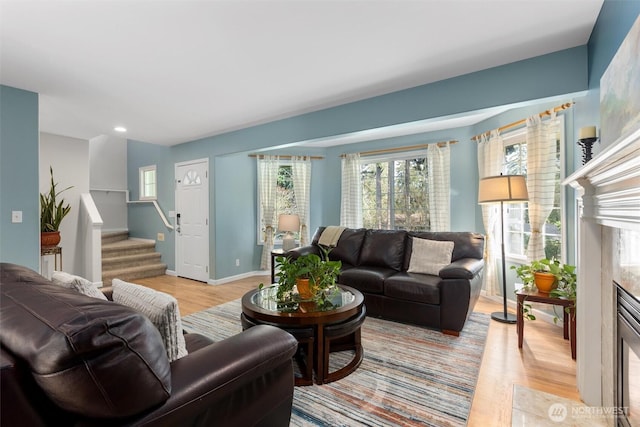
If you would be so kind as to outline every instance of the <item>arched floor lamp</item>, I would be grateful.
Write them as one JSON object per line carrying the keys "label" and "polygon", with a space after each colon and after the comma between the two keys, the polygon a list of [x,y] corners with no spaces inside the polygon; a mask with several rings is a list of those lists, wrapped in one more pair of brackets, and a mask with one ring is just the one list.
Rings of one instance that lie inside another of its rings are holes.
{"label": "arched floor lamp", "polygon": [[483,204],[500,202],[501,224],[502,277],[503,312],[495,312],[491,314],[491,319],[504,323],[516,323],[516,317],[507,312],[506,277],[506,268],[504,238],[504,219],[503,204],[522,202],[528,200],[528,195],[525,177],[521,175],[502,175],[483,178],[479,181],[478,203]]}

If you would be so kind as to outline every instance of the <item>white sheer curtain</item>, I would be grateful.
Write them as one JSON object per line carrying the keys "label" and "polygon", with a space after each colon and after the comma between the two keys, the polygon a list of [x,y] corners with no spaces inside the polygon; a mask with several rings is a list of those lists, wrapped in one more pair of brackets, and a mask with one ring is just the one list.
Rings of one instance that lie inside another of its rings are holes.
{"label": "white sheer curtain", "polygon": [[362,190],[361,177],[360,156],[358,152],[351,154],[347,154],[342,160],[342,174],[341,197],[341,208],[340,225],[351,228],[358,228],[362,227]]}
{"label": "white sheer curtain", "polygon": [[296,213],[299,217],[300,221],[300,242],[301,246],[306,246],[309,241],[309,226],[308,226],[310,206],[310,192],[311,170],[311,159],[307,156],[294,156],[291,158],[292,164],[292,172],[293,188],[295,196],[297,209]]}
{"label": "white sheer curtain", "polygon": [[271,267],[271,252],[274,246],[274,232],[277,225],[277,219],[275,216],[277,191],[277,182],[279,163],[279,157],[266,155],[257,160],[258,186],[262,208],[264,235],[264,242],[260,268],[268,271]]}
{"label": "white sheer curtain", "polygon": [[[486,233],[485,250],[485,273],[483,286],[487,295],[494,295],[498,294],[500,289],[497,275],[496,262],[500,252],[501,237],[500,228],[502,225],[500,222],[500,203],[493,204],[481,204],[484,225]],[[502,138],[497,131],[492,131],[488,140],[483,136],[481,141],[478,145],[478,162],[479,178],[500,175],[503,167],[504,151],[504,146]]]}
{"label": "white sheer curtain", "polygon": [[558,126],[559,121],[553,112],[551,118],[543,123],[539,115],[530,116],[526,121],[527,167],[527,188],[529,196],[528,206],[529,220],[531,227],[531,235],[527,248],[527,260],[531,261],[545,258],[543,228],[546,220],[553,208],[555,191],[556,155],[556,145]]}
{"label": "white sheer curtain", "polygon": [[427,149],[428,185],[430,228],[431,231],[450,231],[450,147],[448,142],[441,147],[437,144],[430,144]]}

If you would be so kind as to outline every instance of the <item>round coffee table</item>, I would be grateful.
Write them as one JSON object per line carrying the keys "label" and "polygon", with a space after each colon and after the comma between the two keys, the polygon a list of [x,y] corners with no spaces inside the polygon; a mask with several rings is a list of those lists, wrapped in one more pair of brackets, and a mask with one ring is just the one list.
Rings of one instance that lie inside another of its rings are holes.
{"label": "round coffee table", "polygon": [[[260,289],[252,290],[242,297],[243,325],[245,329],[256,324],[267,324],[279,327],[291,333],[299,342],[300,350],[306,351],[306,369],[301,368],[302,376],[296,379],[296,385],[307,385],[313,383],[313,372],[315,372],[315,383],[322,384],[344,378],[356,369],[362,361],[363,353],[360,336],[360,329],[366,315],[363,295],[356,289],[342,285],[327,298],[328,303],[321,306],[312,301],[297,301],[282,303],[276,301],[277,284]],[[335,372],[328,373],[329,352],[351,350],[356,353],[350,362]]]}

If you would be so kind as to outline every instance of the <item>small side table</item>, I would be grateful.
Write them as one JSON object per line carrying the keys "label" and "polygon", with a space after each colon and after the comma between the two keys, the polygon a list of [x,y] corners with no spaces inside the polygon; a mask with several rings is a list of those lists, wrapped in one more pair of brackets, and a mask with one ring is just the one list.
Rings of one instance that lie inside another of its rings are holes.
{"label": "small side table", "polygon": [[43,246],[45,247],[41,247],[41,256],[52,255],[54,256],[54,262],[55,270],[59,271],[58,268],[58,257],[60,261],[60,271],[62,268],[62,247],[58,246]]}
{"label": "small side table", "polygon": [[271,284],[275,283],[275,258],[279,256],[281,256],[286,252],[282,249],[273,249],[271,252]]}
{"label": "small side table", "polygon": [[[550,296],[548,293],[541,293],[537,291],[530,291],[520,290],[516,292],[517,298],[517,322],[518,348],[522,348],[523,342],[524,324],[523,305],[525,302],[531,302],[562,306],[563,308],[563,320],[564,325],[563,330],[564,339],[570,339],[571,351],[572,358],[576,360],[576,326],[575,305],[573,301]],[[564,308],[569,308],[568,313]]]}

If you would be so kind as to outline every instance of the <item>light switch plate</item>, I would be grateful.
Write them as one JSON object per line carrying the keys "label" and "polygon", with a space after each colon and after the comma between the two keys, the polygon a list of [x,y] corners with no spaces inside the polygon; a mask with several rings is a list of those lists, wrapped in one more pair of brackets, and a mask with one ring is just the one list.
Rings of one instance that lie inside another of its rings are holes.
{"label": "light switch plate", "polygon": [[22,217],[23,212],[21,211],[12,211],[12,223],[21,223],[23,222]]}

